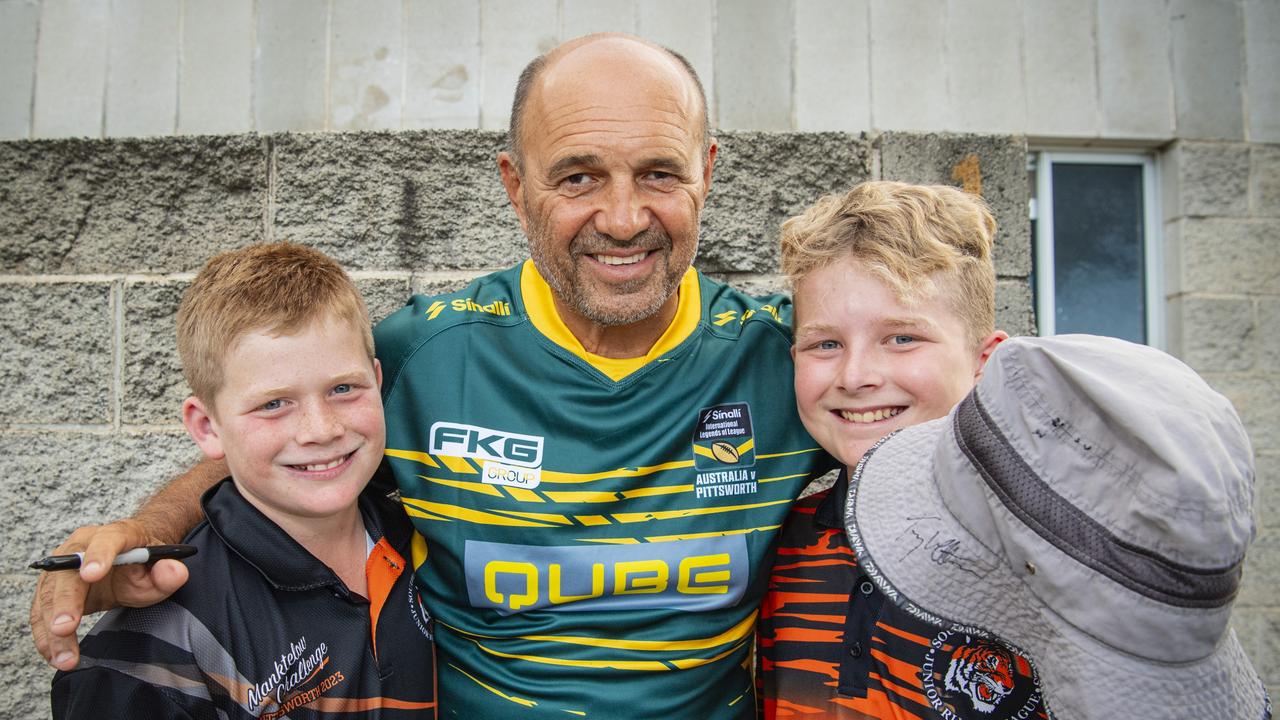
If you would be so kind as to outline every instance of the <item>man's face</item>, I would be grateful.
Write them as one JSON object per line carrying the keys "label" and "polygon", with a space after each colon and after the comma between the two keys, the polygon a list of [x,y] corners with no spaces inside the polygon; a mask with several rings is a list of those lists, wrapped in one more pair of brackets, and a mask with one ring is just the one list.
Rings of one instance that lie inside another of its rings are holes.
{"label": "man's face", "polygon": [[955,290],[951,282],[939,281],[939,294],[907,306],[883,282],[866,270],[862,263],[850,257],[810,272],[799,284],[795,292],[796,328],[794,349],[796,402],[803,424],[818,443],[846,466],[853,466],[874,443],[891,431],[944,416],[971,390],[988,355],[1006,335],[997,331],[975,344],[961,319],[942,296]]}
{"label": "man's face", "polygon": [[522,169],[508,159],[501,163],[506,186],[528,237],[531,255],[539,271],[568,309],[601,326],[627,325],[652,316],[671,298],[696,254],[700,212],[708,190],[714,149],[704,157],[701,145],[701,110],[688,77],[663,62],[626,62],[626,53],[634,50],[587,45],[570,53],[595,54],[594,60],[569,55],[547,69],[525,112]]}

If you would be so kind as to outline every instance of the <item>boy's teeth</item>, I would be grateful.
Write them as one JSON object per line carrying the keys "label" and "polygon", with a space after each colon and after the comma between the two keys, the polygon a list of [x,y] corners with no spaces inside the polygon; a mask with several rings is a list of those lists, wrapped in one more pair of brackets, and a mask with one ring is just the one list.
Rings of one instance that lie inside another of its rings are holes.
{"label": "boy's teeth", "polygon": [[607,265],[626,265],[638,262],[644,258],[646,254],[644,251],[633,255],[622,257],[606,255],[594,255],[593,257],[598,261]]}
{"label": "boy's teeth", "polygon": [[876,410],[861,413],[848,411],[840,411],[841,416],[847,421],[857,423],[870,423],[893,417],[901,412],[901,408],[881,408]]}
{"label": "boy's teeth", "polygon": [[344,456],[328,463],[320,464],[298,466],[307,471],[322,471],[334,468],[342,464],[346,460],[346,456]]}

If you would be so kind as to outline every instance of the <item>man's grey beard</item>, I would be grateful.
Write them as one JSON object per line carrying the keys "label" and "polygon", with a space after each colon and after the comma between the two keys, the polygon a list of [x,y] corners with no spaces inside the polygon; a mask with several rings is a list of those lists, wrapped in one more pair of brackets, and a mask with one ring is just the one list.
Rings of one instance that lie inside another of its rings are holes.
{"label": "man's grey beard", "polygon": [[[542,227],[531,223],[531,236],[529,245],[531,256],[541,275],[561,301],[566,303],[581,315],[596,324],[607,327],[625,326],[645,320],[657,314],[678,288],[687,268],[683,268],[673,278],[668,271],[662,274],[661,295],[646,305],[634,308],[630,307],[616,310],[592,305],[586,293],[580,292],[581,284],[563,283],[558,275],[548,271],[554,266],[544,253],[549,244],[545,240]],[[668,261],[672,258],[673,243],[668,235],[661,229],[651,227],[625,244],[620,244],[609,238],[600,243],[598,234],[592,232],[591,250],[624,249],[629,245],[646,246],[651,243],[643,243],[657,233],[663,241],[656,250],[666,249]],[[622,295],[634,293],[646,284],[647,278],[614,286]],[[579,234],[570,245],[570,255],[582,253],[583,234]],[[669,265],[661,270],[670,271]],[[696,257],[696,245],[692,256]]]}

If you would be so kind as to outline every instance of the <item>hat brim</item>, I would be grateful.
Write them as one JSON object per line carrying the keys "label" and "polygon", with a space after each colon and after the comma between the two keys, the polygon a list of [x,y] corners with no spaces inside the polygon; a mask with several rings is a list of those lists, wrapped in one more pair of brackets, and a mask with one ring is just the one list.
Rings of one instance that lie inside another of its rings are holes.
{"label": "hat brim", "polygon": [[[1259,720],[1269,708],[1265,690],[1231,629],[1211,654],[1196,662],[1171,664],[1145,660],[1116,649],[1072,626],[1037,597],[1000,547],[988,547],[948,511],[935,477],[936,453],[957,450],[950,416],[902,430],[882,441],[864,456],[851,475],[845,518],[850,541],[862,567],[888,597],[909,612],[933,624],[1003,641],[1028,659],[1037,673],[1046,704],[1057,720],[1126,718],[1161,720],[1190,717]],[[984,483],[978,483],[996,522],[1019,523]]]}

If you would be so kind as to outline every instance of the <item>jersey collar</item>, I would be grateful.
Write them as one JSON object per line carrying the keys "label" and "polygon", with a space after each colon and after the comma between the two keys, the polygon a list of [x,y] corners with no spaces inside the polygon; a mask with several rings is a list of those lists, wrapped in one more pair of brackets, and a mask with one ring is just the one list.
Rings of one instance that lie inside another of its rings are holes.
{"label": "jersey collar", "polygon": [[[231,478],[226,478],[204,493],[201,502],[209,526],[230,549],[257,570],[276,589],[288,591],[303,591],[323,587],[331,587],[353,597],[335,573],[308,552],[281,528],[263,514],[240,494]],[[404,512],[389,500],[367,487],[358,497],[358,506],[367,532],[375,541],[384,538],[404,555],[407,549],[411,528]]]}
{"label": "jersey collar", "polygon": [[619,359],[605,357],[588,352],[567,327],[557,312],[550,287],[537,270],[532,260],[526,260],[521,271],[520,288],[522,303],[531,322],[540,333],[561,347],[580,358],[615,382],[624,378],[677,347],[695,331],[701,319],[701,296],[697,273],[691,266],[682,277],[678,290],[679,300],[675,317],[664,333],[643,357]]}

